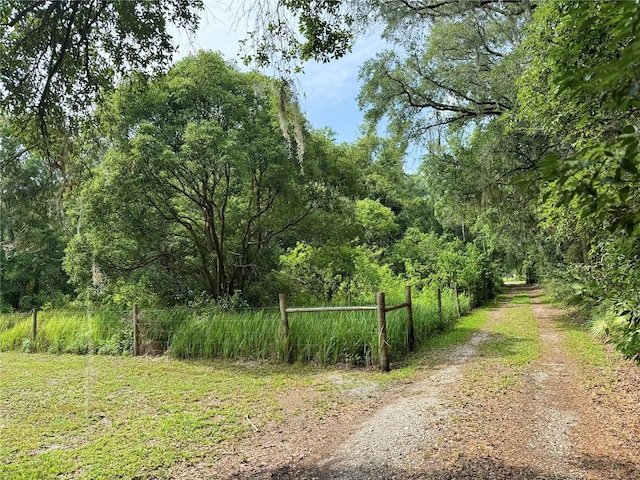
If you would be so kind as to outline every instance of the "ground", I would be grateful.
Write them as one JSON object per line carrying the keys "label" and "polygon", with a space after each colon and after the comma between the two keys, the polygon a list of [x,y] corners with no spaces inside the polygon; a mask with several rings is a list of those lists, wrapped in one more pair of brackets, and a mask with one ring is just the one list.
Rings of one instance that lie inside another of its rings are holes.
{"label": "ground", "polygon": [[202,463],[176,469],[174,478],[331,480],[408,479],[640,479],[640,421],[636,411],[640,402],[640,369],[609,350],[590,351],[560,309],[549,306],[539,290],[524,286],[510,287],[502,300],[492,309],[487,322],[465,344],[435,353],[423,361],[417,380],[379,392],[365,384],[344,390],[349,401],[326,406],[326,415],[306,416],[307,406],[322,401],[322,393],[308,389],[287,393],[280,401],[282,418],[253,429],[253,433],[228,449],[214,465]]}

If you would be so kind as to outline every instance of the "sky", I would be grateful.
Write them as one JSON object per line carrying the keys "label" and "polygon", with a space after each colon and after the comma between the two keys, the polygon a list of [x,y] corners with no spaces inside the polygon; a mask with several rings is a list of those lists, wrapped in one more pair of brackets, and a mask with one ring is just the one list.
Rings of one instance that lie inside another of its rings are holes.
{"label": "sky", "polygon": [[[304,66],[304,73],[297,76],[301,107],[307,119],[317,129],[329,126],[335,133],[335,139],[339,142],[353,142],[359,135],[359,129],[364,114],[359,110],[356,98],[359,91],[358,75],[360,66],[368,59],[384,48],[384,42],[377,34],[372,36],[359,38],[351,53],[340,59],[327,63],[307,62]],[[233,20],[233,14],[217,2],[205,1],[207,9],[194,38],[189,38],[184,32],[178,32],[175,37],[179,45],[176,60],[184,56],[195,53],[200,49],[220,51],[227,60],[237,61],[239,67],[244,68],[238,54],[241,49],[239,41],[246,37],[246,22]]]}

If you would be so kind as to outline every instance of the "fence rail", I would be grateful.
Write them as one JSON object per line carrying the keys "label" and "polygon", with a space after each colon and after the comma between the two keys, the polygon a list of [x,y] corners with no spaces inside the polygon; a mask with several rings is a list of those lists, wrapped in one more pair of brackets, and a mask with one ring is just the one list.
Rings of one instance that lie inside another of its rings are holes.
{"label": "fence rail", "polygon": [[405,303],[387,307],[386,304],[385,293],[379,291],[376,296],[376,305],[370,306],[324,307],[288,308],[286,304],[286,294],[280,294],[279,299],[281,322],[280,334],[281,334],[283,347],[282,354],[283,359],[290,362],[292,358],[292,352],[290,347],[289,330],[289,323],[288,314],[293,313],[344,312],[347,311],[376,311],[378,323],[378,340],[380,368],[384,371],[390,371],[389,355],[387,337],[386,313],[403,308],[407,308],[407,341],[410,351],[414,351],[415,341],[415,335],[413,323],[413,317],[411,295],[411,286],[405,286]]}
{"label": "fence rail", "polygon": [[358,311],[377,310],[378,306],[353,306],[351,307],[308,307],[290,308],[286,308],[286,313],[301,313],[324,312],[337,312]]}

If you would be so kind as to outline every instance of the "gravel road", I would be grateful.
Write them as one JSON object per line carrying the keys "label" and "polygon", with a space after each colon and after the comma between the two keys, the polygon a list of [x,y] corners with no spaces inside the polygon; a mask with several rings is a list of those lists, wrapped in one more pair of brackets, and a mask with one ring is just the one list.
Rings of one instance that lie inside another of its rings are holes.
{"label": "gravel road", "polygon": [[[228,458],[243,458],[240,466],[232,460],[222,461],[218,473],[190,478],[312,480],[435,480],[530,479],[559,480],[640,479],[640,421],[636,411],[640,400],[640,369],[608,351],[612,367],[604,371],[583,364],[567,352],[566,336],[560,320],[566,313],[543,303],[540,291],[527,287],[512,287],[503,301],[490,312],[487,326],[475,333],[468,342],[445,353],[435,367],[427,368],[419,380],[404,386],[387,399],[378,398],[367,412],[345,412],[329,421],[292,425],[292,431],[280,431],[272,438],[259,438],[259,448],[244,451]],[[484,353],[483,344],[497,341],[494,327],[504,321],[516,308],[530,308],[534,316],[541,350],[536,358],[524,365],[510,366]],[[526,307],[508,301],[515,294],[529,298]],[[505,383],[496,388],[496,377]]]}

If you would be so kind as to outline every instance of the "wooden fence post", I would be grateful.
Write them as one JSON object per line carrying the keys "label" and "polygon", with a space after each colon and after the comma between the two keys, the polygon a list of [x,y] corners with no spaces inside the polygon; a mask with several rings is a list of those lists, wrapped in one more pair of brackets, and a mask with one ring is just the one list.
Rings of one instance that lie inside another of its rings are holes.
{"label": "wooden fence post", "polygon": [[470,308],[474,308],[479,305],[478,304],[477,299],[476,288],[475,286],[471,287],[470,285],[469,290],[469,300]]}
{"label": "wooden fence post", "polygon": [[32,313],[32,321],[31,342],[31,347],[32,351],[35,351],[35,345],[37,333],[37,315],[38,311],[37,307],[34,307]]}
{"label": "wooden fence post", "polygon": [[289,363],[291,362],[290,340],[289,335],[289,330],[288,315],[286,309],[286,294],[279,294],[279,302],[281,322],[280,331],[282,343],[282,356],[285,361]]}
{"label": "wooden fence post", "polygon": [[139,355],[139,322],[138,318],[139,316],[139,312],[138,305],[134,303],[133,308],[133,355],[134,357]]}
{"label": "wooden fence post", "polygon": [[390,369],[388,353],[387,335],[386,316],[385,294],[380,291],[377,295],[377,312],[379,332],[379,350],[380,366],[381,370],[388,372]]}
{"label": "wooden fence post", "polygon": [[405,286],[405,301],[407,305],[407,319],[408,335],[407,339],[408,343],[409,351],[414,351],[415,345],[415,334],[413,320],[412,304],[411,291],[411,286]]}
{"label": "wooden fence post", "polygon": [[442,295],[441,288],[439,285],[437,288],[437,303],[439,318],[441,323],[445,322],[444,321],[442,306]]}

